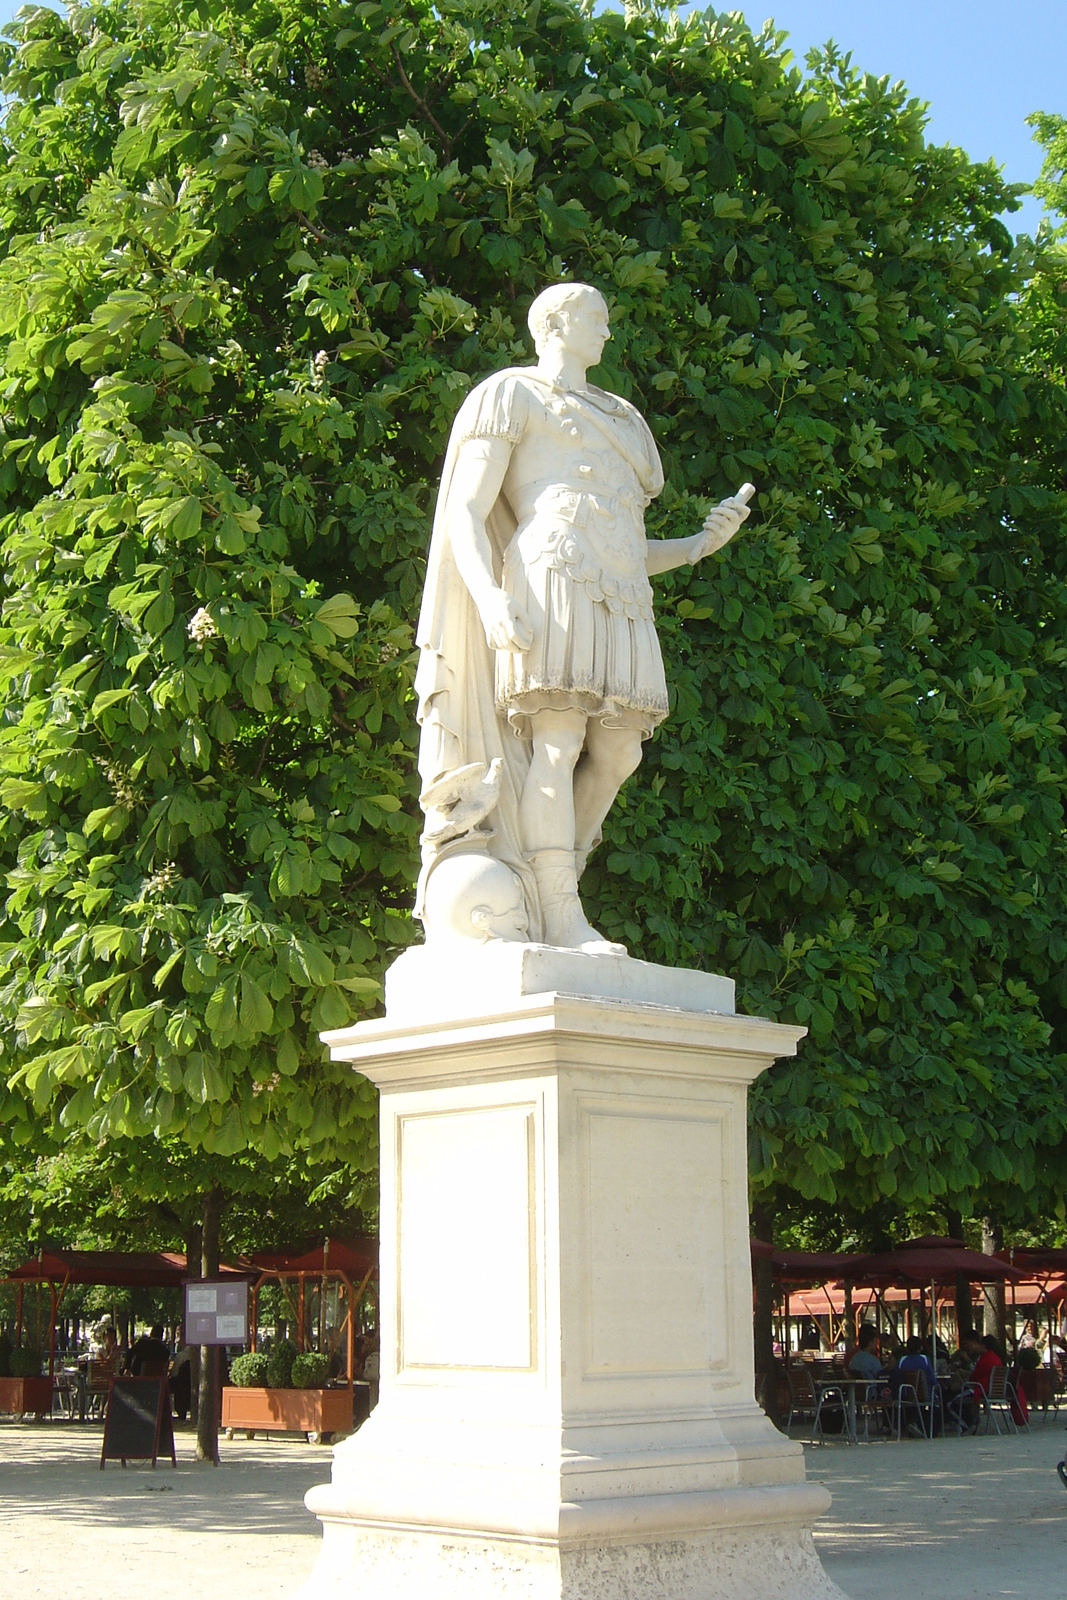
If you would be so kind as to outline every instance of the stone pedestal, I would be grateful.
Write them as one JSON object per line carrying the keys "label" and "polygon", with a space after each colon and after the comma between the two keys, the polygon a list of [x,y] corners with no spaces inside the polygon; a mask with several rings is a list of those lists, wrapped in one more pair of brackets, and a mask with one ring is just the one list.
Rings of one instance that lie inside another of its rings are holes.
{"label": "stone pedestal", "polygon": [[815,1555],[810,1526],[830,1503],[825,1489],[805,1482],[801,1447],[774,1430],[754,1401],[746,1165],[746,1087],[777,1057],[794,1052],[802,1030],[735,1015],[729,981],[622,960],[500,944],[474,951],[451,977],[414,950],[390,974],[386,1019],[325,1036],[335,1059],[348,1060],[381,1088],[381,1381],[379,1406],[359,1433],[336,1450],[332,1484],[311,1490],[306,1503],[324,1522],[324,1546],[305,1600],[671,1600],[842,1600]]}

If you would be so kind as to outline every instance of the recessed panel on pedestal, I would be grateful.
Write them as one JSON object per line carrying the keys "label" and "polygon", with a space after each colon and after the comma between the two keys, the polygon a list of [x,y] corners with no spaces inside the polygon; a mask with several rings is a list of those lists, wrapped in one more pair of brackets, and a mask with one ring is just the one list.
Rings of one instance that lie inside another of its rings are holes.
{"label": "recessed panel on pedestal", "polygon": [[723,1241],[724,1220],[723,1119],[702,1101],[671,1115],[660,1102],[617,1101],[583,1103],[585,1240],[584,1265],[583,1365],[586,1376],[636,1374],[693,1375],[729,1365],[728,1280]]}
{"label": "recessed panel on pedestal", "polygon": [[535,1107],[529,1103],[480,1109],[452,1109],[397,1118],[398,1373],[418,1368],[528,1371],[536,1367],[535,1153]]}

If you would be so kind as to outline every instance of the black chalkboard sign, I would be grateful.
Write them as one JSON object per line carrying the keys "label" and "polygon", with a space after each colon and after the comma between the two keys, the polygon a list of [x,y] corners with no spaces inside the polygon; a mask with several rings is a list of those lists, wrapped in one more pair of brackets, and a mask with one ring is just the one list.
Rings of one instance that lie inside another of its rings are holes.
{"label": "black chalkboard sign", "polygon": [[124,1468],[128,1459],[150,1459],[154,1469],[159,1452],[169,1453],[174,1467],[176,1462],[169,1383],[166,1377],[131,1377],[113,1377],[110,1384],[100,1465],[102,1471],[107,1459],[120,1459]]}

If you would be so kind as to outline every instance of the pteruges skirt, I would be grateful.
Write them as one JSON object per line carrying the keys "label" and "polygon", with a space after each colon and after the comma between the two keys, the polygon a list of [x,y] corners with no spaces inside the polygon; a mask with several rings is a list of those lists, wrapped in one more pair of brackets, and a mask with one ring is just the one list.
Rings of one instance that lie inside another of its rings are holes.
{"label": "pteruges skirt", "polygon": [[529,738],[529,716],[544,709],[579,709],[611,726],[638,728],[646,739],[668,714],[668,696],[662,657],[653,619],[651,588],[643,571],[630,578],[608,576],[588,556],[570,524],[562,523],[551,529],[539,528],[536,551],[524,554],[521,538],[511,542],[504,561],[503,587],[524,614],[535,636],[529,649],[520,653],[496,651],[495,704],[520,737]]}

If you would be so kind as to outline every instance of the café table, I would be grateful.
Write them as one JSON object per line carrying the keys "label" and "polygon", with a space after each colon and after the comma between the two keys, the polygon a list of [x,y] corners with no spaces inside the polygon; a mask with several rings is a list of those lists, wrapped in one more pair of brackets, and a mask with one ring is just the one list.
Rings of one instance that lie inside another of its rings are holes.
{"label": "caf\u00e9 table", "polygon": [[841,1374],[827,1375],[813,1375],[812,1382],[816,1397],[816,1409],[812,1429],[812,1437],[821,1430],[821,1416],[824,1405],[833,1398],[841,1405],[844,1417],[846,1443],[854,1444],[858,1443],[857,1424],[857,1391],[862,1390],[864,1399],[869,1389],[877,1389],[885,1384],[885,1380]]}
{"label": "caf\u00e9 table", "polygon": [[55,1369],[53,1384],[53,1396],[59,1399],[61,1410],[68,1420],[74,1420],[76,1414],[80,1416],[84,1413],[84,1376],[77,1366],[66,1366]]}

